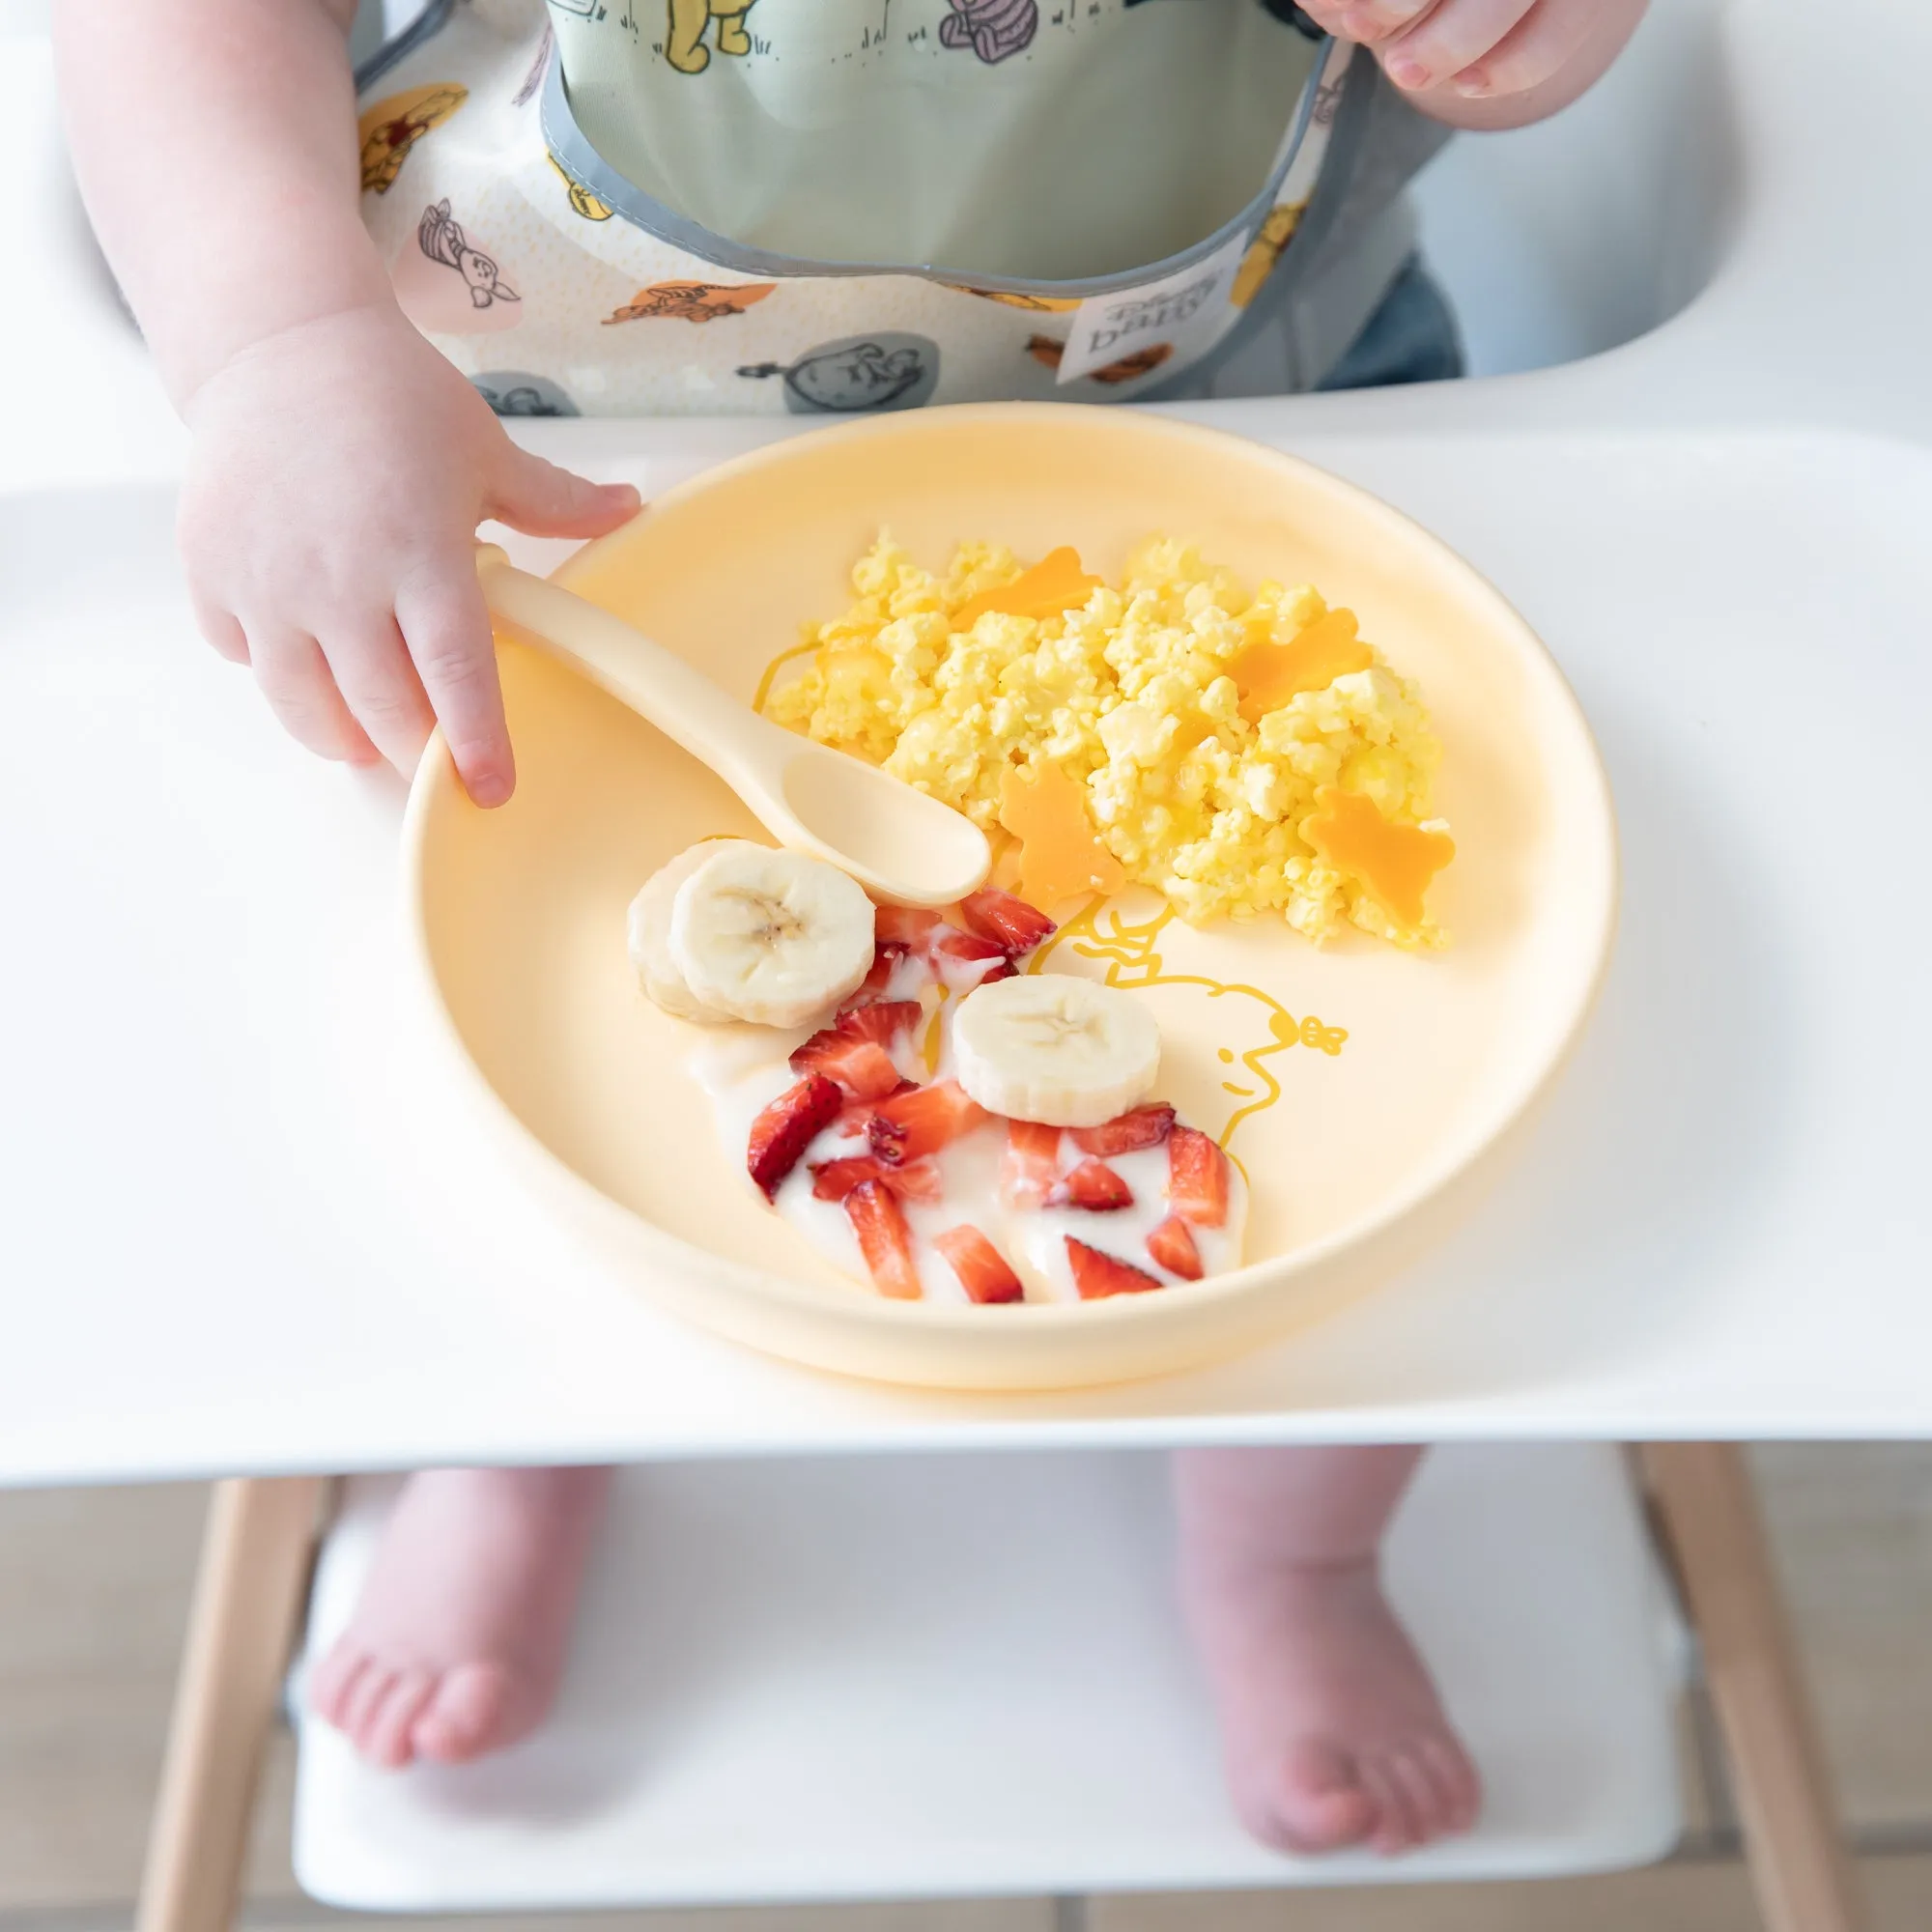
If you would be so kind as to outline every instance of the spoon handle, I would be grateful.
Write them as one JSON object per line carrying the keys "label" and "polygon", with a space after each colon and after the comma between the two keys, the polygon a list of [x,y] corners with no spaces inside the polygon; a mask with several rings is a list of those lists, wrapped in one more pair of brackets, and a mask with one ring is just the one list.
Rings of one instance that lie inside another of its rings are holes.
{"label": "spoon handle", "polygon": [[780,729],[732,698],[691,664],[611,613],[554,582],[515,568],[497,546],[478,546],[477,568],[486,602],[493,614],[616,697],[714,771],[757,809],[749,792],[769,793],[780,753],[794,749],[788,733],[776,748],[768,737]]}

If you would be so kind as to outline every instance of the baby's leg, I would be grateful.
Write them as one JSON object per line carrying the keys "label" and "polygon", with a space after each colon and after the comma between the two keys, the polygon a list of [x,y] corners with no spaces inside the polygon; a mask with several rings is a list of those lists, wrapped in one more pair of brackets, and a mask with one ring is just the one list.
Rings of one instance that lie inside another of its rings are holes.
{"label": "baby's leg", "polygon": [[418,1757],[457,1763],[504,1747],[531,1732],[549,1712],[560,1678],[577,1597],[611,1472],[604,1468],[432,1470],[411,1476],[387,1523],[352,1621],[319,1668],[310,1690],[311,1707],[380,1766],[400,1767]]}
{"label": "baby's leg", "polygon": [[1176,1459],[1184,1599],[1219,1706],[1231,1789],[1242,1821],[1261,1838],[1288,1850],[1320,1851],[1363,1841],[1391,1854],[1470,1827],[1480,1806],[1477,1776],[1444,1714],[1426,1669],[1383,1597],[1378,1575],[1379,1540],[1421,1452],[1405,1446],[1182,1451]]}

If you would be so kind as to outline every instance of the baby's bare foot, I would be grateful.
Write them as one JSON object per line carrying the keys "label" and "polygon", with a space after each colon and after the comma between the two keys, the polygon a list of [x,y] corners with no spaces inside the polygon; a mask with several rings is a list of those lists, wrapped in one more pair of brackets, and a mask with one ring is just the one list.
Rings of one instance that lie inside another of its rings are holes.
{"label": "baby's bare foot", "polygon": [[1211,1551],[1192,1551],[1184,1578],[1191,1619],[1217,1693],[1231,1790],[1242,1821],[1262,1839],[1286,1850],[1317,1853],[1361,1842],[1392,1855],[1472,1826],[1480,1804],[1478,1777],[1442,1710],[1426,1669],[1384,1597],[1372,1559],[1329,1566],[1217,1560]]}
{"label": "baby's bare foot", "polygon": [[611,1473],[608,1469],[430,1470],[411,1477],[386,1526],[352,1621],[322,1663],[310,1688],[310,1706],[377,1765],[397,1769],[419,1757],[452,1764],[476,1758],[526,1737],[546,1717],[560,1679],[577,1596]]}
{"label": "baby's bare foot", "polygon": [[1230,1785],[1242,1821],[1264,1841],[1293,1852],[1321,1852],[1365,1842],[1388,1854],[1471,1827],[1481,1802],[1477,1775],[1448,1722],[1429,1674],[1382,1594],[1378,1577],[1379,1544],[1421,1453],[1412,1447],[1356,1445],[1189,1450],[1176,1457],[1183,1594],[1219,1707]]}

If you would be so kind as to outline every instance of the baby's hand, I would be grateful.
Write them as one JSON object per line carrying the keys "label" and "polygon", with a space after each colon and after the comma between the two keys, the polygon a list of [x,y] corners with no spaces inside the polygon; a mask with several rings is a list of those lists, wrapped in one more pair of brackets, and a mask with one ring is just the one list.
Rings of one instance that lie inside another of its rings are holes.
{"label": "baby's hand", "polygon": [[490,517],[538,536],[591,537],[616,527],[639,507],[630,486],[596,486],[516,447],[474,388],[393,309],[368,308],[328,317],[253,345],[202,384],[184,410],[194,441],[180,512],[180,538],[199,625],[222,656],[251,666],[265,697],[297,740],[325,757],[413,768],[433,722],[440,722],[470,797],[488,807],[508,799],[515,781],[489,621],[473,564],[476,525]]}
{"label": "baby's hand", "polygon": [[[1592,79],[1628,33],[1642,6],[1630,0],[1303,0],[1304,10],[1330,33],[1370,46],[1391,80],[1407,94],[1423,94],[1439,88],[1464,100],[1477,101],[1525,95],[1548,86],[1572,68],[1586,67]],[[1604,58],[1596,57],[1607,34],[1614,36]]]}

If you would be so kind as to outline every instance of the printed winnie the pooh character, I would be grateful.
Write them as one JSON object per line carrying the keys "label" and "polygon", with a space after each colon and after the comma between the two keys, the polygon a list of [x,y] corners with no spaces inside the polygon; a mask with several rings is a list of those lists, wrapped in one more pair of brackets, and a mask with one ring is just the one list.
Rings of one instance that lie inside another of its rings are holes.
{"label": "printed winnie the pooh character", "polygon": [[752,42],[745,25],[745,16],[755,0],[668,0],[669,20],[665,56],[674,69],[689,75],[703,71],[710,62],[709,50],[703,43],[706,30],[714,18],[717,23],[716,39],[719,52],[738,57],[752,52]]}

